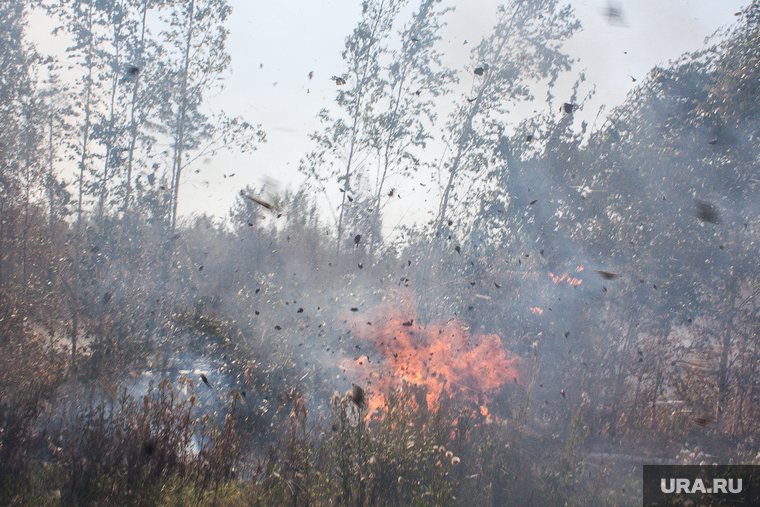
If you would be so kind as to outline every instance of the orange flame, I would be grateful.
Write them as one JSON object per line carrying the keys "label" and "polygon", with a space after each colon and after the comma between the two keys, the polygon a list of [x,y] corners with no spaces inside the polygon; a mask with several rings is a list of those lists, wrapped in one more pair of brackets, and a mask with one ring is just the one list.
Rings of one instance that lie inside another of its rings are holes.
{"label": "orange flame", "polygon": [[[571,277],[566,273],[561,276],[562,277],[555,275],[551,272],[549,272],[549,275],[552,279],[554,283],[559,283],[565,281],[572,286],[576,286],[581,284],[582,280],[578,278]],[[581,267],[579,267],[578,271],[582,271],[584,269]]]}
{"label": "orange flame", "polygon": [[504,349],[500,337],[494,334],[484,335],[470,334],[464,323],[453,319],[446,322],[434,322],[426,325],[416,321],[416,315],[408,296],[402,295],[404,310],[385,304],[377,309],[372,326],[357,326],[357,335],[371,342],[381,358],[368,362],[365,355],[354,361],[353,370],[360,364],[366,365],[365,377],[372,379],[375,386],[374,393],[370,400],[370,413],[384,406],[383,392],[401,380],[427,388],[427,408],[434,408],[442,392],[475,401],[481,406],[481,413],[487,414],[488,391],[495,389],[508,382],[521,383],[520,358],[512,355]]}

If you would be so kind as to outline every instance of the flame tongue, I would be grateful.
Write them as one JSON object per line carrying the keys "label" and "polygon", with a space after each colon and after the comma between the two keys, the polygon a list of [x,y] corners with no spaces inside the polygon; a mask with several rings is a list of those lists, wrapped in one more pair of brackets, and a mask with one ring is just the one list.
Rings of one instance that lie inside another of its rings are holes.
{"label": "flame tongue", "polygon": [[488,414],[486,392],[509,382],[520,382],[519,357],[509,357],[498,335],[471,335],[463,323],[455,320],[444,323],[421,324],[416,322],[414,313],[407,302],[405,312],[386,306],[382,307],[379,313],[383,317],[375,318],[373,327],[360,328],[360,336],[372,342],[376,352],[384,358],[379,365],[374,361],[371,368],[372,376],[377,378],[375,393],[370,401],[371,410],[384,406],[381,394],[402,378],[412,384],[427,387],[427,408],[434,408],[443,390],[450,395],[457,394],[482,405],[481,413]]}

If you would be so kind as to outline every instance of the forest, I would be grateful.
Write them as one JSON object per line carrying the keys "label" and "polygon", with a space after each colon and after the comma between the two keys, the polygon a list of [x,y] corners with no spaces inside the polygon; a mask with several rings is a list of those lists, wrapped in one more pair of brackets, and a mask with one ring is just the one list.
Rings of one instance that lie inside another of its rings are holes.
{"label": "forest", "polygon": [[[269,185],[241,187],[225,221],[177,212],[183,180],[199,161],[225,151],[246,154],[266,143],[266,125],[204,108],[233,63],[225,46],[232,9],[226,0],[7,0],[0,3],[0,486],[1,505],[450,506],[639,505],[642,464],[760,464],[760,243],[760,3],[756,0],[704,47],[648,72],[623,104],[599,114],[593,126],[575,119],[592,92],[562,44],[582,28],[571,7],[556,0],[518,0],[498,8],[492,33],[472,45],[470,66],[451,70],[441,59],[440,32],[452,10],[435,0],[363,0],[360,20],[346,38],[331,111],[324,110],[300,166],[301,186],[275,191]],[[425,193],[436,205],[428,221],[400,225],[391,238],[386,217],[399,194]],[[27,36],[32,15],[50,18],[66,41],[65,58],[42,54]],[[543,99],[551,107],[514,123],[510,110]],[[577,73],[570,95],[559,94],[558,81]],[[474,83],[468,95],[455,91],[464,78]]]}

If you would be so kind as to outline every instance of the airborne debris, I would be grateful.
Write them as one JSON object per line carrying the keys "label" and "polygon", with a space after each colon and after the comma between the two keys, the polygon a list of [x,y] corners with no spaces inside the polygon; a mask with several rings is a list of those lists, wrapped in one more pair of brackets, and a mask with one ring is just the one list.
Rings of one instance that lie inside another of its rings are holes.
{"label": "airborne debris", "polygon": [[348,393],[348,397],[350,401],[354,403],[359,409],[364,409],[367,405],[366,395],[364,389],[359,386],[359,385],[352,383],[352,390]]}
{"label": "airborne debris", "polygon": [[484,75],[485,71],[486,70],[482,67],[478,67],[474,69],[474,73],[479,76],[480,76]]}
{"label": "airborne debris", "polygon": [[249,195],[247,194],[242,190],[240,192],[240,196],[244,196],[269,210],[273,210],[274,206],[271,204],[258,197]]}
{"label": "airborne debris", "polygon": [[361,239],[361,234],[357,234],[354,238],[354,244],[357,245],[360,243]]}
{"label": "airborne debris", "polygon": [[564,389],[561,389],[561,392],[560,392],[563,398],[566,398],[566,394]]}
{"label": "airborne debris", "polygon": [[330,79],[334,81],[335,81],[336,85],[340,86],[346,84],[346,80],[341,77],[337,76],[332,76]]}
{"label": "airborne debris", "polygon": [[312,79],[314,75],[314,71],[310,71],[308,74],[308,79],[310,80]]}
{"label": "airborne debris", "polygon": [[414,319],[412,319],[408,321],[402,323],[403,326],[412,326],[414,321]]}
{"label": "airborne debris", "polygon": [[706,427],[711,424],[712,420],[712,417],[708,415],[704,416],[698,416],[693,419],[693,422],[697,425],[702,427]]}
{"label": "airborne debris", "polygon": [[212,387],[208,379],[205,374],[201,373],[200,376],[200,377],[204,384],[205,384],[209,387]]}
{"label": "airborne debris", "polygon": [[497,289],[502,287],[501,286],[501,285],[495,282],[494,283],[494,284]]}
{"label": "airborne debris", "polygon": [[461,250],[459,246],[455,246],[454,249],[457,253],[461,255]]}
{"label": "airborne debris", "polygon": [[702,221],[714,224],[720,224],[720,219],[719,214],[716,208],[710,203],[705,201],[697,200],[696,205],[695,217]]}
{"label": "airborne debris", "polygon": [[608,280],[619,278],[621,276],[618,274],[613,272],[600,270],[595,270],[596,273],[600,275],[603,279]]}
{"label": "airborne debris", "polygon": [[133,65],[128,65],[126,69],[124,77],[120,81],[120,85],[128,81],[135,81],[139,75],[141,70],[139,66]]}
{"label": "airborne debris", "polygon": [[[760,289],[756,289],[752,294],[743,301],[739,308],[740,310],[756,296],[760,293]],[[690,322],[693,320],[689,317],[688,321]]]}
{"label": "airborne debris", "polygon": [[156,448],[156,443],[154,439],[149,439],[144,441],[141,449],[141,452],[144,456],[151,457],[154,452]]}
{"label": "airborne debris", "polygon": [[535,199],[533,200],[528,204],[532,206],[533,205],[537,203],[538,201],[538,199]]}
{"label": "airborne debris", "polygon": [[621,6],[618,3],[608,2],[607,7],[603,11],[603,15],[607,18],[607,22],[612,25],[625,25],[624,13]]}
{"label": "airborne debris", "polygon": [[568,103],[564,103],[560,111],[563,111],[567,114],[571,114],[575,108],[576,107],[574,104]]}

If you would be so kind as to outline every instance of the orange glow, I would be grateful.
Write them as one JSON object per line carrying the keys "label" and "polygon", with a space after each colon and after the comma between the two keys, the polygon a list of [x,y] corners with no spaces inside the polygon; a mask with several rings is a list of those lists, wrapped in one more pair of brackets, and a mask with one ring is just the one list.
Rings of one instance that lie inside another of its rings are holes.
{"label": "orange glow", "polygon": [[534,314],[541,315],[544,313],[543,309],[542,309],[538,307],[532,307],[528,309]]}
{"label": "orange glow", "polygon": [[[570,277],[567,273],[563,274],[561,277],[553,274],[552,272],[549,272],[549,276],[550,276],[554,283],[559,283],[565,281],[572,286],[576,286],[581,284],[582,280],[574,277]],[[584,269],[580,266],[577,271],[581,271]]]}
{"label": "orange glow", "polygon": [[377,355],[369,354],[371,360],[360,366],[358,360],[351,361],[353,365],[342,364],[355,373],[359,368],[363,373],[362,377],[373,382],[373,394],[369,401],[370,413],[376,409],[384,406],[383,392],[397,385],[400,380],[427,388],[427,408],[434,408],[441,394],[456,395],[458,399],[466,399],[476,402],[487,413],[488,392],[508,382],[521,383],[520,358],[512,355],[505,350],[498,335],[471,335],[464,323],[453,319],[446,322],[433,322],[425,324],[417,321],[415,311],[408,295],[401,294],[401,308],[387,304],[376,309],[372,318],[373,326],[356,326],[356,335],[371,342]]}

